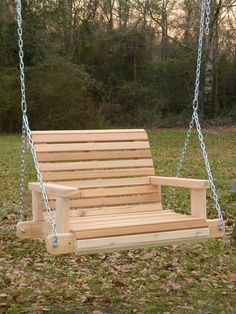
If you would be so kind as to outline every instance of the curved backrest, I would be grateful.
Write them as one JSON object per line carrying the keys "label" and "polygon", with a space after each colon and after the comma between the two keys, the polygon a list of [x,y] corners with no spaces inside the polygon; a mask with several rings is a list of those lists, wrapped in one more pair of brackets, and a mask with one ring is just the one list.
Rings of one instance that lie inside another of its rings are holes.
{"label": "curved backrest", "polygon": [[[32,131],[38,158],[43,176],[44,182],[57,182],[70,185],[73,184],[85,189],[83,192],[86,200],[81,199],[74,202],[74,207],[90,206],[89,204],[99,205],[112,204],[141,203],[147,201],[152,202],[160,199],[155,188],[149,184],[148,176],[155,174],[149,143],[145,130],[141,129],[132,130],[94,130],[72,131]],[[95,202],[90,199],[93,197],[100,197]],[[112,196],[118,198],[113,203],[111,200]],[[110,202],[103,199],[110,196]],[[126,198],[132,193],[132,198]]]}

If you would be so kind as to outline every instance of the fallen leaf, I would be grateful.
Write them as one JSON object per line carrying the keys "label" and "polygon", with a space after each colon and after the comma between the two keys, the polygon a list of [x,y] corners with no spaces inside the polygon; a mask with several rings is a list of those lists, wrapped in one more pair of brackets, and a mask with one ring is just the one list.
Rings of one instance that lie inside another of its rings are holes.
{"label": "fallen leaf", "polygon": [[144,260],[150,259],[155,257],[156,255],[157,254],[153,251],[148,253],[147,253],[142,256],[141,259]]}
{"label": "fallen leaf", "polygon": [[236,273],[229,273],[228,276],[228,281],[231,282],[236,282]]}
{"label": "fallen leaf", "polygon": [[115,286],[128,286],[128,283],[123,280],[118,279],[113,282]]}

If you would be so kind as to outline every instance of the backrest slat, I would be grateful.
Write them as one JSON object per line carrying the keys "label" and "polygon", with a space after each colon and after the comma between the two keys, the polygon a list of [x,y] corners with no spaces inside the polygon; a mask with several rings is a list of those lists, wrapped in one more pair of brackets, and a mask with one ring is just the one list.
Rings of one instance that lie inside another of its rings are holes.
{"label": "backrest slat", "polygon": [[[78,199],[71,199],[71,208],[98,207],[131,204],[160,202],[160,192],[158,187],[151,186],[147,176],[155,174],[149,143],[145,130],[139,129],[135,130],[105,130],[61,131],[36,131],[32,132],[33,137],[38,158],[43,176],[44,182],[55,182],[59,184],[79,186],[81,190],[81,197]],[[54,200],[50,195],[50,202],[54,207]]]}
{"label": "backrest slat", "polygon": [[40,152],[37,153],[38,159],[41,162],[60,161],[70,161],[101,160],[118,159],[143,158],[151,157],[151,153],[150,150],[118,150],[116,151],[97,151],[75,152],[60,152],[50,153],[44,152],[40,153]]}

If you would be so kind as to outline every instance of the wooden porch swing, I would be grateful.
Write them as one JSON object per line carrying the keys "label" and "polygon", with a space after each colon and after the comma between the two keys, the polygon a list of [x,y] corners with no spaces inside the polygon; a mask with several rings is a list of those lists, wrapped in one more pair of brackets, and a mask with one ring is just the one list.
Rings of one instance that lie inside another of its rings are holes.
{"label": "wooden porch swing", "polygon": [[[17,226],[17,234],[21,239],[42,238],[46,240],[47,251],[52,254],[74,253],[81,254],[88,254],[141,247],[200,241],[213,237],[220,237],[224,235],[224,224],[216,190],[208,159],[198,116],[198,99],[203,36],[206,16],[206,24],[209,28],[209,9],[207,0],[202,0],[197,67],[193,105],[193,114],[187,134],[176,177],[169,178],[155,176],[148,138],[145,130],[101,130],[79,131],[31,131],[28,120],[25,90],[24,59],[22,29],[21,0],[16,0],[19,46],[22,122],[22,153],[21,176],[20,221]],[[194,124],[197,130],[209,179],[205,180],[179,178],[190,135]],[[170,210],[163,210],[161,199],[161,186],[172,186],[190,189],[191,197],[191,215],[180,214]],[[28,140],[31,150],[37,175],[38,182],[29,183],[29,189],[32,193],[32,201],[33,221],[23,221],[24,197],[24,167],[26,138]],[[208,220],[206,212],[206,190],[211,187],[219,219]]]}
{"label": "wooden porch swing", "polygon": [[[223,231],[218,230],[218,219],[208,220],[206,214],[206,190],[210,183],[206,180],[160,177],[156,177],[152,159],[147,135],[144,130],[99,130],[95,131],[38,131],[32,132],[38,159],[49,198],[51,207],[54,211],[58,236],[58,245],[55,249],[51,244],[50,226],[47,219],[47,214],[44,210],[39,183],[29,183],[29,188],[32,192],[33,221],[20,222],[17,227],[17,233],[20,238],[42,238],[46,239],[48,253],[56,254],[67,253],[88,254],[123,249],[197,241],[201,241],[210,237],[219,237],[223,235]],[[161,200],[161,187],[167,185],[186,188],[191,190],[191,215],[178,214],[171,210],[163,210]]]}

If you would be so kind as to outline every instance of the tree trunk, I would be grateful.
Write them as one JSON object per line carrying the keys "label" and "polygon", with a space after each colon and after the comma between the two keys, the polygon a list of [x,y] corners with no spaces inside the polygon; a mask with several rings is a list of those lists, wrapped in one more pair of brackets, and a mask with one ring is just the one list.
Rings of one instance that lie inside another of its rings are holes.
{"label": "tree trunk", "polygon": [[236,221],[233,229],[232,237],[234,242],[235,247],[236,245]]}
{"label": "tree trunk", "polygon": [[185,0],[184,7],[184,8],[186,12],[185,24],[184,31],[184,37],[183,39],[184,43],[188,45],[190,42],[190,29],[191,25],[192,11],[192,0]]}
{"label": "tree trunk", "polygon": [[214,101],[213,82],[213,76],[214,72],[213,65],[213,59],[214,51],[213,53],[214,48],[213,41],[213,30],[211,30],[208,38],[206,44],[206,59],[205,80],[205,92],[204,109],[204,113],[207,118],[212,118],[214,113],[213,106]]}
{"label": "tree trunk", "polygon": [[65,37],[66,51],[67,51],[69,56],[72,57],[74,44],[73,25],[73,0],[66,0],[64,10],[66,15],[65,18],[66,23],[65,28],[65,33],[66,39]]}
{"label": "tree trunk", "polygon": [[[217,88],[216,60],[216,56],[218,52],[218,26],[220,13],[222,5],[221,0],[217,1],[218,0],[213,0],[211,6],[211,10],[212,14],[211,16],[210,31],[208,37],[206,41],[206,61],[205,84],[205,93],[204,108],[204,112],[205,116],[209,118],[213,118],[216,112],[216,104]],[[214,83],[215,80],[215,85]]]}
{"label": "tree trunk", "polygon": [[164,5],[164,3],[162,8],[161,25],[162,34],[161,41],[161,60],[166,60],[167,55],[168,39],[168,23],[166,9]]}

